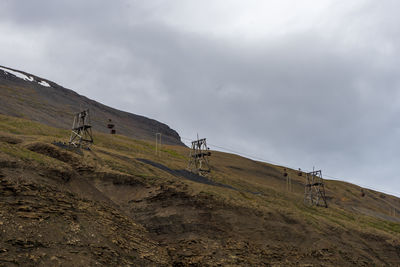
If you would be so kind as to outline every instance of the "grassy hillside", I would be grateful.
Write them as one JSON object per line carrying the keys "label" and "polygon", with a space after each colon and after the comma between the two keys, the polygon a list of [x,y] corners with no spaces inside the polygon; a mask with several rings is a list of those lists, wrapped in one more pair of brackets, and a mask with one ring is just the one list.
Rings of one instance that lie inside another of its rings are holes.
{"label": "grassy hillside", "polygon": [[310,207],[303,204],[304,176],[298,176],[296,170],[288,170],[293,184],[291,192],[287,190],[282,167],[251,160],[235,155],[213,151],[211,159],[212,172],[208,180],[186,172],[189,150],[185,147],[164,145],[160,156],[155,156],[153,143],[129,138],[124,136],[95,133],[95,144],[92,150],[77,153],[61,149],[50,144],[56,140],[67,141],[70,132],[22,119],[0,115],[0,231],[1,235],[0,262],[6,265],[48,265],[60,263],[78,266],[88,265],[177,265],[206,265],[301,266],[395,265],[400,262],[400,220],[393,211],[400,206],[400,199],[379,192],[363,189],[364,197],[359,186],[337,181],[325,181],[329,208]]}

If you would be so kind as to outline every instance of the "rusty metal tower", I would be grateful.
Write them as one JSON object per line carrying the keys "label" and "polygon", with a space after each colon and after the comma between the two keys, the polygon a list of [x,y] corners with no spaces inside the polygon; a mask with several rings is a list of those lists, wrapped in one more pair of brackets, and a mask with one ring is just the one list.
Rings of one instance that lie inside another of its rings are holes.
{"label": "rusty metal tower", "polygon": [[201,176],[205,176],[209,174],[211,170],[208,157],[212,155],[208,148],[206,142],[206,138],[200,139],[198,137],[196,141],[192,141],[192,146],[190,151],[188,169],[190,171]]}
{"label": "rusty metal tower", "polygon": [[72,127],[72,131],[71,136],[69,141],[69,145],[74,147],[81,148],[89,148],[92,143],[93,145],[93,140],[92,131],[90,123],[89,109],[86,109],[74,115],[74,119]]}
{"label": "rusty metal tower", "polygon": [[320,170],[317,171],[313,170],[312,172],[306,173],[306,178],[305,191],[304,200],[305,204],[313,205],[318,206],[328,207],[326,199],[324,184],[324,182],[322,176],[322,171]]}

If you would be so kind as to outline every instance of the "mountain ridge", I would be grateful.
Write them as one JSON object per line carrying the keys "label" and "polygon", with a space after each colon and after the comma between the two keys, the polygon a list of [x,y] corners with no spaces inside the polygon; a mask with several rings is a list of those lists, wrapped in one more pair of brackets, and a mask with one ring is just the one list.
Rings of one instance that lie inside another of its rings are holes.
{"label": "mountain ridge", "polygon": [[[52,126],[69,129],[72,124],[73,114],[79,112],[81,108],[89,108],[93,127],[98,131],[106,133],[110,131],[107,127],[109,118],[116,126],[117,134],[120,134],[135,138],[147,140],[153,140],[159,131],[162,135],[162,142],[166,144],[180,145],[184,145],[178,133],[165,124],[149,118],[113,108],[105,105],[81,95],[74,91],[63,87],[54,82],[23,71],[21,71],[3,66],[0,66],[0,114],[26,118]],[[18,73],[26,76],[26,79],[17,77]]]}

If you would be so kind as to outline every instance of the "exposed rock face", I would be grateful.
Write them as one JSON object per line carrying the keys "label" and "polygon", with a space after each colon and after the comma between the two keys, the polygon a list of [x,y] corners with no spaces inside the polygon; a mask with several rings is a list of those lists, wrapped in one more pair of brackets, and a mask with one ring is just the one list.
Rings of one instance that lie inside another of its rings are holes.
{"label": "exposed rock face", "polygon": [[155,120],[115,109],[102,104],[78,94],[55,83],[21,71],[17,72],[27,77],[27,79],[20,78],[13,74],[14,70],[7,72],[0,66],[0,114],[8,115],[27,118],[52,126],[66,129],[70,128],[72,124],[73,114],[80,111],[81,106],[90,109],[91,122],[94,128],[94,130],[107,133],[111,130],[107,129],[108,119],[111,119],[116,126],[117,133],[138,139],[153,140],[157,132],[162,133],[162,140],[164,144],[183,145],[177,132],[172,129],[168,126]]}
{"label": "exposed rock face", "polygon": [[79,198],[75,195],[49,185],[37,183],[29,180],[35,175],[25,171],[16,182],[12,175],[18,172],[8,171],[6,177],[0,178],[0,227],[2,243],[0,249],[0,265],[9,266],[33,266],[37,264],[51,266],[93,266],[97,265],[108,266],[157,266],[166,264],[167,255],[157,244],[146,237],[147,233],[144,228],[136,224],[130,219],[108,204]]}

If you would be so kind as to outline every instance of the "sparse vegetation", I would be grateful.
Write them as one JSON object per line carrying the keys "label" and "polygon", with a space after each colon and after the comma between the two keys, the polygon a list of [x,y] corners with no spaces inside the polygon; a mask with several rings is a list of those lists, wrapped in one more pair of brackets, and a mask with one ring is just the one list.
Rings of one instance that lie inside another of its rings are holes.
{"label": "sparse vegetation", "polygon": [[[37,184],[42,185],[43,199],[55,194],[63,195],[69,208],[62,212],[69,214],[68,225],[57,219],[61,213],[56,216],[50,215],[44,219],[38,215],[44,223],[64,225],[61,227],[75,227],[68,239],[79,237],[78,245],[85,239],[82,235],[91,234],[90,225],[83,216],[90,219],[103,220],[91,213],[95,206],[98,213],[109,218],[102,223],[111,229],[98,227],[109,234],[99,238],[99,242],[120,254],[128,261],[135,261],[123,253],[124,249],[138,249],[140,255],[145,255],[145,246],[151,247],[147,241],[158,242],[161,258],[157,259],[161,265],[176,262],[184,264],[260,265],[273,262],[278,263],[342,265],[352,258],[355,264],[370,261],[377,265],[394,264],[397,260],[379,248],[385,246],[395,250],[400,244],[400,219],[388,213],[389,205],[398,205],[398,199],[392,196],[368,191],[363,199],[357,186],[336,181],[327,181],[327,194],[329,198],[329,209],[303,205],[304,188],[302,178],[297,176],[295,170],[289,170],[289,175],[293,175],[293,192],[287,192],[281,167],[257,162],[222,152],[213,152],[212,165],[216,166],[208,178],[217,185],[212,185],[187,179],[186,172],[188,149],[184,147],[163,145],[162,156],[156,156],[152,142],[140,141],[119,135],[112,136],[95,132],[95,144],[92,151],[84,151],[81,155],[50,145],[55,140],[67,141],[70,132],[23,119],[0,115],[0,163],[4,162],[3,180],[19,188],[21,193]],[[29,210],[12,219],[25,228],[31,221],[18,216],[32,216],[33,209],[42,210],[40,200],[35,200],[34,208],[19,208]],[[136,242],[135,246],[118,231],[127,231]],[[113,225],[115,219],[124,221],[124,228]],[[73,205],[82,206],[79,212],[72,209]],[[25,187],[20,187],[22,176],[25,180]],[[23,198],[16,193],[15,202]],[[94,252],[87,252],[94,258],[98,258]],[[54,210],[61,200],[54,201]],[[47,239],[49,247],[56,246]],[[14,245],[7,245],[7,252],[11,249]],[[352,247],[354,243],[360,244],[357,248]],[[54,175],[62,179],[52,179]],[[0,205],[3,213],[6,208]],[[70,254],[65,253],[64,257],[68,258]],[[141,237],[133,237],[134,233]]]}

